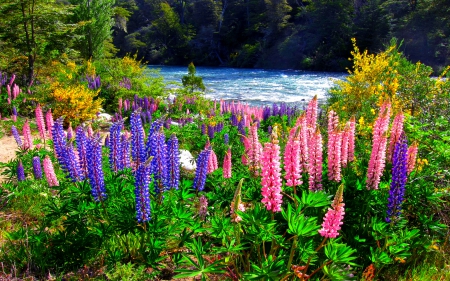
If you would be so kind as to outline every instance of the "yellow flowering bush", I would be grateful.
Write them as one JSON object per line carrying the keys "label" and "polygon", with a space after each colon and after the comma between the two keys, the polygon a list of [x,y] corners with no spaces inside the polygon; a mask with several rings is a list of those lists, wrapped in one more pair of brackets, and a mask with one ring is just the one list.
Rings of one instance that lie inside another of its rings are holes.
{"label": "yellow flowering bush", "polygon": [[94,117],[101,107],[102,99],[94,99],[98,95],[98,91],[89,90],[86,86],[80,84],[78,85],[74,85],[64,86],[57,82],[56,82],[51,85],[51,91],[52,109],[54,118],[57,118],[61,116],[65,116],[65,123],[71,122],[75,124],[88,120]]}

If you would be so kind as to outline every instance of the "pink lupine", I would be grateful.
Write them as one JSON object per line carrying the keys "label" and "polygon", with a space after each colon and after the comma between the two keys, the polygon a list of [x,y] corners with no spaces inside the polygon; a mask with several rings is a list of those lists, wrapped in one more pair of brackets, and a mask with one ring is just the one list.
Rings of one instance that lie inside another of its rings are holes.
{"label": "pink lupine", "polygon": [[231,160],[231,150],[229,147],[228,150],[225,155],[223,163],[223,177],[226,178],[231,178],[231,165],[232,167]]}
{"label": "pink lupine", "polygon": [[11,104],[12,98],[11,93],[11,89],[10,85],[6,85],[8,98],[7,97],[8,104]]}
{"label": "pink lupine", "polygon": [[122,98],[120,97],[118,100],[118,112],[121,113],[122,112],[123,102]]}
{"label": "pink lupine", "polygon": [[342,133],[335,128],[332,132],[329,132],[328,141],[328,179],[334,181],[339,182],[341,179],[341,151],[342,137]]}
{"label": "pink lupine", "polygon": [[322,137],[318,128],[312,136],[310,144],[308,148],[309,156],[308,168],[309,178],[309,189],[313,191],[322,190],[322,163],[323,159],[322,152],[323,147],[322,146]]}
{"label": "pink lupine", "polygon": [[24,124],[23,127],[23,134],[24,138],[23,149],[27,150],[32,148],[33,140],[32,142],[31,130],[29,124],[28,119],[27,119]]}
{"label": "pink lupine", "polygon": [[355,159],[355,154],[354,156],[355,148],[355,138],[356,124],[356,120],[354,116],[352,116],[349,121],[349,125],[348,142],[348,159],[347,157],[348,162],[353,162]]}
{"label": "pink lupine", "polygon": [[[243,220],[242,219],[239,215],[235,213],[235,209],[234,207],[235,203],[233,202],[232,201],[230,211],[231,221],[237,223],[238,223]],[[238,203],[238,205],[237,209],[242,212],[245,212],[245,207],[243,203]]]}
{"label": "pink lupine", "polygon": [[284,160],[284,168],[286,172],[285,177],[287,186],[296,186],[302,184],[301,176],[300,159],[300,142],[297,135],[297,126],[291,129],[290,135],[285,147]]}
{"label": "pink lupine", "polygon": [[307,107],[306,114],[306,116],[307,126],[313,129],[312,132],[314,132],[316,127],[317,119],[318,103],[317,96],[314,96],[314,97],[309,103]]}
{"label": "pink lupine", "polygon": [[339,119],[335,111],[331,110],[328,115],[328,133],[332,132],[337,128],[339,123]]}
{"label": "pink lupine", "polygon": [[308,149],[308,129],[307,125],[306,116],[307,115],[303,114],[297,119],[296,125],[299,129],[300,154],[300,168],[301,170],[306,172],[308,169],[308,154],[309,156]]}
{"label": "pink lupine", "polygon": [[207,173],[209,174],[213,172],[218,169],[218,163],[217,156],[213,150],[211,149],[210,157],[208,159],[208,166]]}
{"label": "pink lupine", "polygon": [[46,136],[45,131],[45,127],[44,116],[40,104],[38,104],[35,110],[36,121],[40,136],[42,140],[45,140]]}
{"label": "pink lupine", "polygon": [[347,167],[348,161],[348,154],[350,129],[349,122],[347,122],[345,127],[343,131],[342,130],[341,145],[341,163],[342,167]]}
{"label": "pink lupine", "polygon": [[262,146],[258,138],[257,125],[255,122],[251,127],[249,133],[250,146],[248,152],[247,150],[247,154],[249,159],[250,170],[254,173],[252,174],[257,175],[258,171],[260,168],[260,161],[262,150]]}
{"label": "pink lupine", "polygon": [[392,158],[395,146],[399,139],[403,131],[404,116],[402,112],[399,112],[395,117],[392,126],[390,134],[389,145],[387,152],[387,158],[388,162],[392,162]]}
{"label": "pink lupine", "polygon": [[372,148],[371,157],[369,162],[367,178],[366,185],[367,189],[378,189],[380,181],[385,165],[386,152],[387,136],[386,136],[389,124],[390,110],[390,103],[385,102],[382,106],[378,116],[373,127],[373,133]]}
{"label": "pink lupine", "polygon": [[345,204],[343,202],[343,184],[338,189],[332,204],[332,209],[328,207],[328,210],[324,218],[324,221],[322,225],[322,229],[318,231],[321,236],[328,238],[335,238],[339,235],[338,231],[340,230],[343,223],[344,214],[345,214],[344,208]]}
{"label": "pink lupine", "polygon": [[55,186],[59,186],[59,183],[55,174],[52,162],[48,155],[46,156],[43,161],[44,171],[47,181],[50,187]]}
{"label": "pink lupine", "polygon": [[418,145],[415,141],[408,149],[407,156],[408,154],[407,167],[407,173],[410,174],[414,169],[416,161],[416,159],[418,151]]}
{"label": "pink lupine", "polygon": [[54,122],[51,110],[50,108],[46,113],[46,125],[48,134],[50,139],[52,139],[52,130]]}
{"label": "pink lupine", "polygon": [[94,134],[91,124],[89,124],[87,128],[88,137],[92,137]]}
{"label": "pink lupine", "polygon": [[268,210],[273,212],[277,212],[281,211],[282,196],[281,191],[282,182],[281,178],[280,157],[280,148],[278,144],[278,140],[276,138],[276,126],[273,130],[272,138],[272,142],[265,144],[263,150],[261,159],[262,165],[261,169],[262,177],[262,194],[263,198],[261,202],[263,203]]}

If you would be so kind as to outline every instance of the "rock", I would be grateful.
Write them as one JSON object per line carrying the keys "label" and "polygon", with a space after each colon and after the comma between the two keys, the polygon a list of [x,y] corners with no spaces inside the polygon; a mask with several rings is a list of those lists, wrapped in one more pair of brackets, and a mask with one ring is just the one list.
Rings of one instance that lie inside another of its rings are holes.
{"label": "rock", "polygon": [[107,122],[111,121],[112,117],[110,114],[106,113],[101,113],[98,115],[98,119],[103,121],[107,121]]}
{"label": "rock", "polygon": [[194,158],[190,152],[188,150],[180,149],[180,162],[182,169],[193,171],[196,169],[196,163]]}

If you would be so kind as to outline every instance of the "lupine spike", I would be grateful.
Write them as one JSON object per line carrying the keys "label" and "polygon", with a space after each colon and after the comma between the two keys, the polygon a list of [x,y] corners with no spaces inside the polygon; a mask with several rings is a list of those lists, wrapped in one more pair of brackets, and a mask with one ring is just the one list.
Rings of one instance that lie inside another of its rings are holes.
{"label": "lupine spike", "polygon": [[211,148],[210,156],[208,162],[208,169],[207,173],[209,174],[214,172],[214,171],[218,169],[218,163],[217,156],[213,150]]}
{"label": "lupine spike", "polygon": [[203,191],[205,185],[207,173],[207,169],[210,152],[210,149],[206,149],[201,152],[200,153],[197,159],[197,166],[196,173],[194,179],[193,185],[194,189],[198,190],[199,191]]}
{"label": "lupine spike", "polygon": [[104,201],[107,197],[105,186],[104,178],[104,174],[102,168],[102,154],[101,149],[102,151],[101,145],[98,139],[94,138],[89,138],[87,141],[88,176],[91,187],[91,192],[93,197],[95,201],[99,202],[100,201]]}
{"label": "lupine spike", "polygon": [[132,139],[131,137],[132,158],[135,164],[135,167],[139,167],[140,163],[144,163],[146,160],[145,154],[144,139],[144,133],[139,111],[135,111],[131,114],[130,123],[131,131]]}
{"label": "lupine spike", "polygon": [[32,147],[33,142],[32,139],[30,126],[28,120],[27,118],[23,126],[23,132],[24,140],[23,149],[28,150],[26,149],[31,149]]}
{"label": "lupine spike", "polygon": [[20,137],[19,133],[17,129],[14,125],[12,125],[11,130],[15,140],[18,146],[21,148],[23,147],[22,141]]}
{"label": "lupine spike", "polygon": [[323,157],[322,136],[318,127],[316,131],[312,136],[310,142],[310,146],[308,147],[309,157],[308,169],[309,177],[309,190],[314,191],[322,190],[322,165]]}
{"label": "lupine spike", "polygon": [[78,126],[75,131],[75,135],[77,147],[78,157],[81,173],[86,177],[88,176],[87,161],[87,138],[83,128],[80,126]]}
{"label": "lupine spike", "polygon": [[415,141],[408,149],[408,166],[407,171],[408,175],[413,171],[415,166],[417,154],[418,152],[418,145]]}
{"label": "lupine spike", "polygon": [[32,161],[33,167],[33,172],[35,179],[41,179],[42,177],[42,170],[39,156],[35,156]]}
{"label": "lupine spike", "polygon": [[223,177],[226,178],[231,178],[232,174],[232,170],[231,155],[231,150],[229,147],[228,150],[225,155],[223,165]]}
{"label": "lupine spike", "polygon": [[343,202],[343,185],[340,185],[338,189],[332,204],[332,208],[333,209],[329,208],[325,216],[324,221],[322,225],[322,229],[318,231],[321,236],[328,238],[335,238],[339,235],[338,231],[340,230],[343,223],[344,214],[345,214],[344,208],[345,204]]}
{"label": "lupine spike", "polygon": [[48,134],[51,139],[53,138],[52,135],[53,124],[54,124],[52,113],[50,108],[46,113],[46,122],[47,130]]}
{"label": "lupine spike", "polygon": [[401,111],[395,117],[393,121],[391,131],[390,133],[389,144],[387,152],[387,161],[391,163],[395,146],[401,135],[403,131],[404,115]]}
{"label": "lupine spike", "polygon": [[17,175],[18,181],[25,181],[26,177],[25,176],[24,168],[21,160],[19,160],[17,168]]}
{"label": "lupine spike", "polygon": [[42,140],[45,140],[46,137],[45,128],[44,116],[40,104],[38,104],[35,110],[36,121],[40,136]]}
{"label": "lupine spike", "polygon": [[48,155],[44,158],[43,162],[44,170],[47,181],[49,185],[49,187],[58,186],[59,186],[59,183],[55,174],[52,162],[49,156]]}
{"label": "lupine spike", "polygon": [[401,213],[401,206],[404,199],[405,187],[407,179],[408,157],[408,151],[407,138],[403,132],[396,144],[392,160],[393,161],[392,172],[392,178],[389,195],[386,221],[389,222],[398,219]]}
{"label": "lupine spike", "polygon": [[291,129],[289,138],[287,144],[286,142],[284,157],[284,168],[286,172],[285,177],[287,186],[296,186],[302,184],[301,176],[300,159],[300,143],[298,137],[298,129],[299,128],[295,127]]}
{"label": "lupine spike", "polygon": [[262,180],[262,188],[261,190],[263,198],[261,202],[265,205],[266,209],[272,212],[281,212],[282,197],[281,190],[282,182],[281,178],[280,157],[280,148],[278,144],[276,127],[274,127],[272,135],[272,142],[268,143],[265,143],[262,154],[261,160],[262,164],[261,168]]}
{"label": "lupine spike", "polygon": [[136,217],[138,222],[145,222],[151,220],[151,210],[149,189],[149,185],[151,182],[150,171],[150,167],[144,163],[142,163],[136,168],[135,179],[135,187],[136,209]]}
{"label": "lupine spike", "polygon": [[178,189],[179,184],[180,170],[180,162],[179,149],[178,140],[174,133],[171,137],[170,139],[169,139],[167,144],[168,152],[168,180],[167,187],[169,188],[173,188]]}
{"label": "lupine spike", "polygon": [[160,193],[164,191],[165,187],[167,188],[168,181],[167,158],[167,148],[165,142],[165,135],[161,132],[155,132],[152,136],[153,140],[151,149],[150,156],[153,157],[151,161],[151,174],[153,174],[155,191],[156,193]]}
{"label": "lupine spike", "polygon": [[115,172],[125,169],[123,164],[124,162],[122,158],[121,160],[122,154],[121,130],[124,122],[120,121],[113,124],[110,129],[109,142],[109,151],[110,149],[109,157],[109,161],[111,170]]}
{"label": "lupine spike", "polygon": [[328,176],[329,180],[339,182],[341,179],[341,153],[342,137],[342,133],[335,128],[332,132],[329,132],[328,141]]}
{"label": "lupine spike", "polygon": [[199,216],[201,220],[205,220],[207,215],[208,206],[208,202],[205,196],[203,195],[199,197]]}

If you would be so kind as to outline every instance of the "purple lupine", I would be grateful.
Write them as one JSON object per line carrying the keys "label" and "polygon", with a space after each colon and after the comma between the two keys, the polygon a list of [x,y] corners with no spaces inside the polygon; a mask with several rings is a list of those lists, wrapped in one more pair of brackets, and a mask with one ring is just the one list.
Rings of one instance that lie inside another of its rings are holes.
{"label": "purple lupine", "polygon": [[136,217],[138,222],[145,222],[150,220],[151,216],[151,210],[149,190],[149,185],[151,182],[150,171],[150,167],[144,163],[142,163],[136,168],[135,179],[135,183]]}
{"label": "purple lupine", "polygon": [[165,142],[165,135],[161,132],[156,132],[150,137],[153,139],[151,143],[152,145],[150,153],[150,157],[153,157],[151,161],[151,169],[150,171],[153,175],[155,192],[160,193],[164,191],[164,187],[167,187],[168,178],[167,161],[167,148]]}
{"label": "purple lupine", "polygon": [[109,161],[111,170],[115,172],[122,170],[123,170],[124,166],[123,167],[124,162],[121,158],[122,154],[121,131],[123,124],[122,122],[117,122],[112,125],[110,129],[109,142],[109,147],[110,151],[109,156]]}
{"label": "purple lupine", "polygon": [[169,188],[173,188],[178,189],[179,184],[180,172],[180,164],[179,149],[178,140],[174,133],[172,135],[168,141],[167,146],[168,165],[167,186]]}
{"label": "purple lupine", "polygon": [[208,167],[208,163],[211,150],[210,149],[206,149],[201,152],[200,153],[197,159],[197,165],[196,172],[193,184],[193,188],[197,190],[197,191],[201,191],[204,189],[204,185],[205,185]]}
{"label": "purple lupine", "polygon": [[131,167],[130,158],[130,141],[124,133],[121,137],[121,143],[122,147],[120,157],[121,161],[122,159],[122,164],[123,168],[129,168]]}
{"label": "purple lupine", "polygon": [[229,143],[229,137],[228,133],[225,133],[224,136],[224,144],[228,145]]}
{"label": "purple lupine", "polygon": [[20,159],[17,167],[17,175],[18,181],[25,181],[25,174],[23,165],[21,160]]}
{"label": "purple lupine", "polygon": [[134,111],[131,115],[130,119],[131,137],[131,144],[132,152],[131,150],[132,158],[136,165],[134,166],[139,167],[140,163],[145,163],[146,159],[144,143],[144,133],[139,111]]}
{"label": "purple lupine", "polygon": [[207,132],[206,126],[204,123],[201,125],[201,129],[202,135],[205,135]]}
{"label": "purple lupine", "polygon": [[104,179],[104,174],[102,168],[102,150],[101,145],[99,139],[91,137],[87,141],[88,176],[89,182],[91,186],[91,192],[96,202],[103,201],[107,198]]}
{"label": "purple lupine", "polygon": [[244,136],[246,136],[245,124],[244,119],[245,118],[241,118],[241,119],[238,124],[238,131],[241,135],[241,141],[243,141]]}
{"label": "purple lupine", "polygon": [[21,149],[22,147],[22,141],[20,137],[19,133],[17,129],[14,125],[12,125],[11,130],[15,140],[17,144]]}
{"label": "purple lupine", "polygon": [[408,152],[407,138],[404,133],[402,133],[394,148],[392,174],[392,179],[390,187],[387,210],[387,214],[386,221],[390,222],[397,219],[401,213],[401,206],[404,199],[405,185],[407,180]]}
{"label": "purple lupine", "polygon": [[63,122],[62,118],[58,118],[53,124],[52,131],[52,135],[55,153],[60,164],[64,163],[63,160],[65,157],[65,149],[67,142],[64,132],[63,126]]}
{"label": "purple lupine", "polygon": [[39,156],[34,156],[32,162],[33,168],[33,172],[35,179],[41,179],[42,177],[42,170]]}
{"label": "purple lupine", "polygon": [[85,178],[81,169],[79,161],[72,144],[68,144],[64,149],[65,151],[64,153],[65,157],[64,161],[64,165],[63,165],[68,173],[73,182],[81,181]]}
{"label": "purple lupine", "polygon": [[87,138],[83,128],[80,126],[78,126],[75,131],[75,137],[77,146],[78,158],[81,171],[84,176],[84,177],[88,176],[87,161]]}

